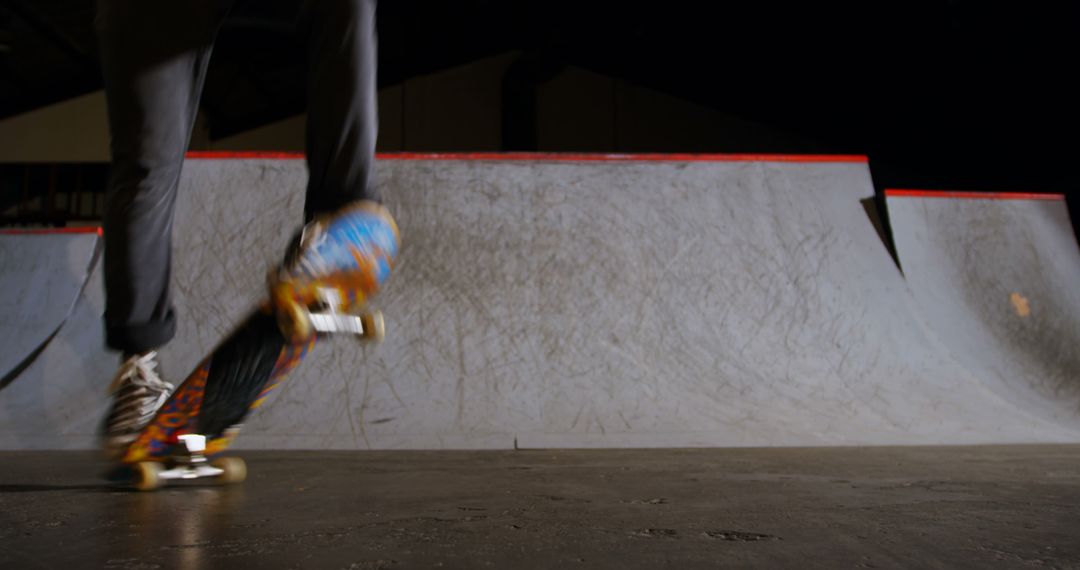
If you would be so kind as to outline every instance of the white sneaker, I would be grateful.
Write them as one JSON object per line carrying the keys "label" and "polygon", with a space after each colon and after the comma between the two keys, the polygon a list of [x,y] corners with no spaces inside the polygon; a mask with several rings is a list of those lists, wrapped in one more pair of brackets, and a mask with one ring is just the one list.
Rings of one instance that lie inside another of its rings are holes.
{"label": "white sneaker", "polygon": [[156,350],[144,354],[131,356],[123,362],[109,388],[109,392],[113,397],[113,402],[103,426],[103,446],[108,456],[114,457],[122,453],[125,448],[151,420],[156,412],[165,402],[174,389],[173,385],[162,380],[154,369],[158,366]]}

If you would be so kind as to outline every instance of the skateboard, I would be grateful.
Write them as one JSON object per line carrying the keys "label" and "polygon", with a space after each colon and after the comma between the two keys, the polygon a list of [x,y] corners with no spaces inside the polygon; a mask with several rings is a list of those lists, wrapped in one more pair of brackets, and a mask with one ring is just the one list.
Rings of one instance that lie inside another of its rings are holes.
{"label": "skateboard", "polygon": [[205,358],[165,402],[149,423],[123,451],[113,478],[129,481],[138,490],[153,490],[172,480],[211,478],[220,483],[240,483],[247,477],[246,463],[238,457],[221,456],[239,433],[243,419],[266,401],[270,393],[294,370],[325,334],[350,334],[364,341],[380,341],[385,334],[382,313],[367,309],[367,301],[377,292],[390,273],[398,250],[398,228],[385,207],[368,201],[351,204],[331,216],[308,224],[281,266],[270,273],[268,298]]}

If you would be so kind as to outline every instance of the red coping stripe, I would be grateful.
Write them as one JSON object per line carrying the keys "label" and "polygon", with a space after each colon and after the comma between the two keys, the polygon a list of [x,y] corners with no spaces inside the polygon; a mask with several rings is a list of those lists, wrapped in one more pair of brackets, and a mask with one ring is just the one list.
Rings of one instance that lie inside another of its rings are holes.
{"label": "red coping stripe", "polygon": [[1063,194],[1055,193],[975,192],[967,191],[917,190],[909,189],[885,189],[885,195],[889,197],[934,198],[989,200],[1027,200],[1050,201],[1063,201],[1065,198]]}
{"label": "red coping stripe", "polygon": [[68,228],[52,228],[30,229],[0,229],[0,234],[5,235],[39,235],[62,234],[84,234],[95,233],[99,236],[103,236],[103,231],[101,227],[72,227]]}
{"label": "red coping stripe", "polygon": [[[381,160],[465,160],[512,161],[589,162],[745,162],[750,161],[771,162],[826,163],[868,163],[868,158],[863,155],[787,155],[765,154],[660,154],[656,153],[636,154],[572,153],[487,152],[461,153],[403,153],[377,153],[377,158]],[[303,159],[304,153],[248,151],[236,152],[194,151],[187,153],[188,159]]]}

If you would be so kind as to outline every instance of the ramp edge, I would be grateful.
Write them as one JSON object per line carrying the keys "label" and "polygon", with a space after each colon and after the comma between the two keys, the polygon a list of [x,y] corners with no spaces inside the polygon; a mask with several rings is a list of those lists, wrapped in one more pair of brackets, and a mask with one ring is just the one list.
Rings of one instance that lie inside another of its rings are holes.
{"label": "ramp edge", "polygon": [[[377,159],[384,160],[528,161],[547,162],[786,162],[809,163],[868,163],[868,157],[861,155],[795,155],[773,154],[661,154],[657,153],[635,154],[613,153],[540,153],[505,152],[445,153],[421,153],[399,152],[395,153],[377,153]],[[304,153],[249,151],[193,151],[186,154],[187,159],[216,159],[220,160],[243,159],[304,159]]]}

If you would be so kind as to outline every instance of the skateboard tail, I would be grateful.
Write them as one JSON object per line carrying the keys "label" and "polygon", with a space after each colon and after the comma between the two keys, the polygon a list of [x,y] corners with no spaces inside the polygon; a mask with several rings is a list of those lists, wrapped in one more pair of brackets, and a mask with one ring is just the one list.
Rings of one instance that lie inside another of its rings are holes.
{"label": "skateboard tail", "polygon": [[276,327],[273,315],[258,311],[217,348],[212,355],[199,366],[168,400],[125,452],[120,461],[127,464],[149,461],[168,461],[174,454],[182,435],[195,434],[206,436],[206,455],[211,456],[221,452],[230,445],[236,434],[236,428],[250,411],[265,402],[268,396],[314,347],[316,336],[296,344],[286,342]]}
{"label": "skateboard tail", "polygon": [[210,357],[200,364],[184,383],[178,388],[146,427],[128,447],[121,458],[120,463],[135,463],[166,455],[176,441],[176,437],[187,427],[193,418],[198,416],[201,407],[210,370]]}

